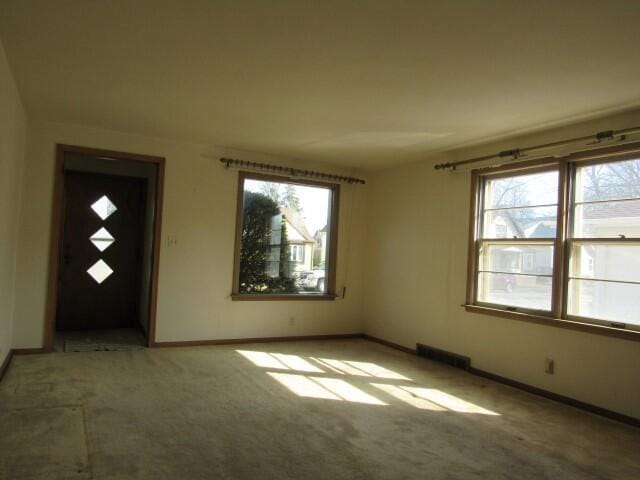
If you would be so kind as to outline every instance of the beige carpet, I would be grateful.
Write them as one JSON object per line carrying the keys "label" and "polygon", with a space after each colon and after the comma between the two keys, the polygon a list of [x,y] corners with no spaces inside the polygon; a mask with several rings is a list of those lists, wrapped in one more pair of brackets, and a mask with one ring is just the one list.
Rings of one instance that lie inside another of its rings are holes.
{"label": "beige carpet", "polygon": [[110,352],[63,353],[16,357],[0,387],[0,479],[7,479],[279,479],[492,479],[630,480],[640,478],[640,430],[629,427],[362,340],[352,340]]}

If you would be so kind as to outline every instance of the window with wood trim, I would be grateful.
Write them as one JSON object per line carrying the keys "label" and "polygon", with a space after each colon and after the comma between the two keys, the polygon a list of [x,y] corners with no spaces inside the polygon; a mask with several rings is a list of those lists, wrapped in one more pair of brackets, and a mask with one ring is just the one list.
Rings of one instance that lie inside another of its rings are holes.
{"label": "window with wood trim", "polygon": [[303,180],[294,180],[283,177],[239,172],[239,183],[235,263],[233,293],[233,299],[334,299],[335,283],[337,228],[339,185]]}
{"label": "window with wood trim", "polygon": [[568,279],[566,313],[571,318],[587,318],[637,328],[640,324],[640,159],[579,165],[574,168],[571,209],[570,213]]}
{"label": "window with wood trim", "polygon": [[474,311],[513,313],[514,319],[532,317],[567,323],[575,323],[628,331],[635,336],[640,332],[640,153],[630,153],[630,149],[617,148],[590,158],[586,154],[478,170],[472,174],[472,220],[469,259],[469,273],[467,306]]}
{"label": "window with wood trim", "polygon": [[559,179],[558,166],[549,169],[481,177],[480,211],[478,225],[478,242],[476,278],[477,287],[476,294],[476,303],[518,310],[552,313],[553,262],[557,223]]}

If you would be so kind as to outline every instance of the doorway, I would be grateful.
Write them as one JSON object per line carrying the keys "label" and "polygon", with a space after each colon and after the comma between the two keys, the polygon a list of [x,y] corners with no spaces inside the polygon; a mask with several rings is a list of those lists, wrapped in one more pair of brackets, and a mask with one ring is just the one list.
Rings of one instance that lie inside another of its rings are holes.
{"label": "doorway", "polygon": [[45,348],[50,351],[130,350],[154,345],[159,240],[164,159],[123,153],[59,145],[58,149],[51,258],[48,313],[45,334]]}

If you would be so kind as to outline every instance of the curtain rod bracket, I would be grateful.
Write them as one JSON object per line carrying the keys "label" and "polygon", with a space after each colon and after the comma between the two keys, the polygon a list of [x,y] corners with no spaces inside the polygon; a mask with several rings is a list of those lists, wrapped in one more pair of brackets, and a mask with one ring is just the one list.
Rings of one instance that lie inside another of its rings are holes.
{"label": "curtain rod bracket", "polygon": [[522,153],[520,149],[509,149],[511,150],[506,150],[499,153],[497,157],[511,157],[515,160],[521,157]]}
{"label": "curtain rod bracket", "polygon": [[596,142],[599,143],[605,140],[612,140],[614,137],[614,131],[612,130],[606,130],[608,131],[603,131],[596,133],[595,138]]}

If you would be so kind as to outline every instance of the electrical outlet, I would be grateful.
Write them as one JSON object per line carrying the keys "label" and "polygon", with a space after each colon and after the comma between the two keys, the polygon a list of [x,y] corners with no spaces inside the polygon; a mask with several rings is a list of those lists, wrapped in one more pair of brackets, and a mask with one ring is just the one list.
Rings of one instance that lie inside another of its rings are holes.
{"label": "electrical outlet", "polygon": [[167,239],[167,245],[168,247],[172,247],[177,245],[177,237],[175,236],[168,236]]}
{"label": "electrical outlet", "polygon": [[551,358],[546,358],[545,361],[545,373],[550,374],[554,374],[555,364],[553,359]]}
{"label": "electrical outlet", "polygon": [[290,316],[289,319],[289,325],[292,326],[295,324],[295,318],[294,316]]}

